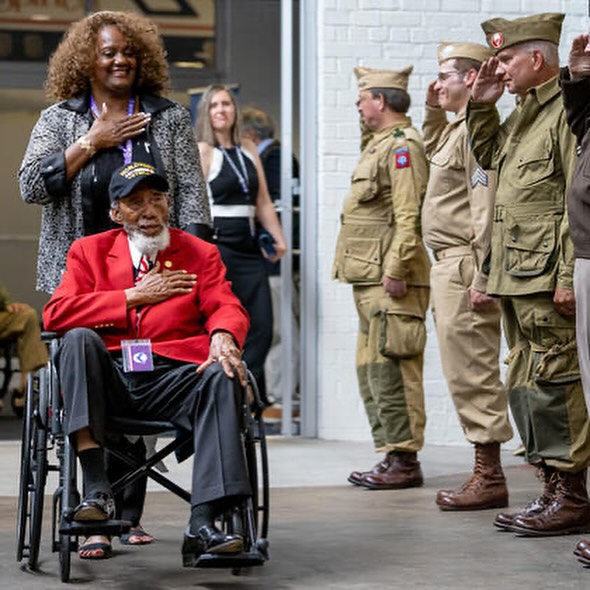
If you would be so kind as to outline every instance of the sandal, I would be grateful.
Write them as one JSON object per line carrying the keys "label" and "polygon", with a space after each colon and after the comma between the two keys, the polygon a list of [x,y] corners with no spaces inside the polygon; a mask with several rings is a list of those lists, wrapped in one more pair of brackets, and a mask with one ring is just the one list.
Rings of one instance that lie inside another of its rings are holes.
{"label": "sandal", "polygon": [[87,538],[85,540],[78,548],[78,555],[81,559],[98,560],[110,558],[112,555],[112,548],[109,536],[95,535]]}
{"label": "sandal", "polygon": [[144,545],[153,543],[157,539],[145,531],[141,525],[139,525],[131,528],[128,533],[121,534],[120,539],[121,544],[126,545]]}

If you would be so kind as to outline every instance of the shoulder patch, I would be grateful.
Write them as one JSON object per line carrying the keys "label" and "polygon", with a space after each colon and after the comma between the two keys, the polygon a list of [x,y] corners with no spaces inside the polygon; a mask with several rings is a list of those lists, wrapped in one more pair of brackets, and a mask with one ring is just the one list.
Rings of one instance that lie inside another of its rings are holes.
{"label": "shoulder patch", "polygon": [[488,176],[484,170],[480,167],[478,167],[473,174],[471,178],[471,185],[474,189],[479,183],[484,187],[488,187]]}
{"label": "shoulder patch", "polygon": [[396,128],[393,134],[394,137],[405,137],[404,131],[402,129],[398,128]]}
{"label": "shoulder patch", "polygon": [[403,147],[395,150],[394,155],[395,167],[398,169],[403,168],[410,167],[410,153],[408,147]]}

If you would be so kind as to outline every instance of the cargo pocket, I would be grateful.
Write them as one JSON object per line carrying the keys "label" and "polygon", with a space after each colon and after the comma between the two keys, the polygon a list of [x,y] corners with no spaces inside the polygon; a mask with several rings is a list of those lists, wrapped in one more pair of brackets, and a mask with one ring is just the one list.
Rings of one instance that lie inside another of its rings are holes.
{"label": "cargo pocket", "polygon": [[423,353],[426,342],[426,330],[423,318],[416,315],[404,313],[399,311],[380,311],[379,336],[379,351],[383,356],[399,358],[409,358]]}
{"label": "cargo pocket", "polygon": [[536,384],[543,386],[556,386],[573,383],[580,380],[580,372],[577,351],[576,340],[563,344],[559,344],[555,345],[549,349],[538,349],[532,346],[533,360],[533,367],[532,376]]}
{"label": "cargo pocket", "polygon": [[505,260],[505,271],[510,275],[516,277],[534,277],[548,272],[553,265],[556,258],[553,254],[556,244],[556,229],[554,220],[546,221],[539,220],[529,221],[521,221],[511,220],[507,225],[504,238]]}
{"label": "cargo pocket", "polygon": [[345,242],[343,262],[343,274],[345,279],[349,282],[357,284],[368,283],[378,283],[382,277],[381,266],[382,268],[381,245],[381,240],[378,238],[364,238],[348,237]]}

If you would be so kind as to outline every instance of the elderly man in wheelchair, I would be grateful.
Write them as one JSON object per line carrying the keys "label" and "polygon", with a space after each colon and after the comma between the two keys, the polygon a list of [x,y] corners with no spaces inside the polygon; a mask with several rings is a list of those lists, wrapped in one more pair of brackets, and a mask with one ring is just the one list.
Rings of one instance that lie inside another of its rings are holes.
{"label": "elderly man in wheelchair", "polygon": [[74,522],[105,521],[114,518],[113,494],[104,467],[104,444],[110,416],[127,416],[170,421],[179,431],[192,431],[195,456],[193,468],[190,516],[182,547],[183,565],[191,567],[202,554],[231,554],[242,551],[242,536],[223,531],[215,525],[216,517],[251,494],[240,434],[240,415],[247,378],[240,352],[249,326],[248,315],[233,294],[216,247],[186,233],[168,227],[169,208],[167,179],[150,165],[135,162],[118,169],[110,181],[111,217],[121,228],[77,240],[70,249],[62,281],[42,313],[46,329],[64,334],[55,359],[63,398],[65,432],[76,451],[82,468],[84,497],[72,512]]}

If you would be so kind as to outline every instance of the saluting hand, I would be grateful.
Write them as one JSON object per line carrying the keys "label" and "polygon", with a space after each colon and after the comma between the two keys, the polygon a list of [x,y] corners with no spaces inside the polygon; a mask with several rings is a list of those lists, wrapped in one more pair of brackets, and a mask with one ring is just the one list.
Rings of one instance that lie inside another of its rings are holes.
{"label": "saluting hand", "polygon": [[141,112],[115,119],[109,117],[107,106],[103,103],[100,115],[94,121],[89,131],[86,136],[93,146],[98,150],[119,146],[127,140],[140,135],[144,130],[151,118],[151,114]]}
{"label": "saluting hand", "polygon": [[568,58],[568,67],[570,74],[573,79],[590,76],[590,35],[586,34],[582,34],[574,38]]}
{"label": "saluting hand", "polygon": [[428,86],[426,94],[426,104],[431,107],[435,108],[440,106],[438,95],[438,93],[435,89],[435,85],[437,82],[437,80],[433,80]]}
{"label": "saluting hand", "polygon": [[203,373],[205,369],[215,362],[219,362],[227,376],[231,378],[237,376],[241,385],[246,387],[247,383],[246,373],[243,365],[241,352],[237,346],[231,334],[223,331],[219,331],[212,334],[210,345],[209,356],[206,361],[197,368],[197,374]]}
{"label": "saluting hand", "polygon": [[160,273],[160,265],[157,261],[155,266],[147,273],[137,285],[126,290],[127,304],[129,308],[143,305],[156,303],[181,295],[190,294],[196,282],[197,276],[193,274],[188,273],[184,270],[165,270]]}
{"label": "saluting hand", "polygon": [[503,93],[505,84],[502,79],[503,74],[497,74],[499,63],[498,57],[491,57],[482,64],[471,90],[471,99],[476,102],[483,103],[496,103]]}

